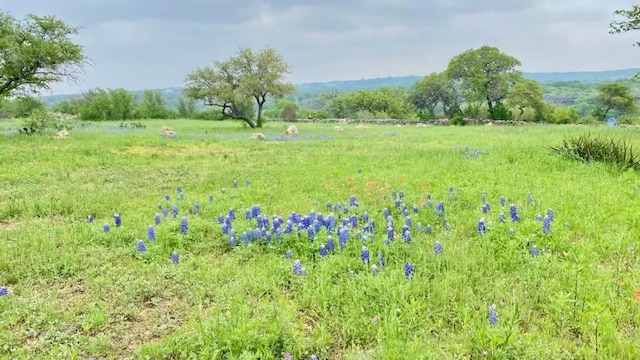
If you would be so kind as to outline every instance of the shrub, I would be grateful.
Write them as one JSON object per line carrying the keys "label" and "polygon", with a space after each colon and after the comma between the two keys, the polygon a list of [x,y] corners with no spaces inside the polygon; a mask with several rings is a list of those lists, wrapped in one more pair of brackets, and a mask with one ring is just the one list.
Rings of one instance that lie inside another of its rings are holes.
{"label": "shrub", "polygon": [[48,129],[61,130],[64,128],[70,128],[70,126],[67,126],[57,119],[50,113],[42,109],[38,109],[33,111],[29,117],[22,122],[20,132],[26,134],[40,133]]}
{"label": "shrub", "polygon": [[296,107],[287,105],[283,108],[282,113],[282,117],[283,121],[294,121],[298,118],[297,117]]}
{"label": "shrub", "polygon": [[633,150],[632,145],[624,140],[616,140],[612,138],[593,138],[588,135],[584,136],[565,138],[562,144],[551,148],[553,152],[564,156],[571,159],[580,160],[587,163],[596,162],[603,162],[612,164],[622,169],[629,169],[640,170],[640,160]]}
{"label": "shrub", "polygon": [[455,115],[449,120],[450,125],[461,126],[462,126],[466,125],[466,121],[464,117],[461,115]]}

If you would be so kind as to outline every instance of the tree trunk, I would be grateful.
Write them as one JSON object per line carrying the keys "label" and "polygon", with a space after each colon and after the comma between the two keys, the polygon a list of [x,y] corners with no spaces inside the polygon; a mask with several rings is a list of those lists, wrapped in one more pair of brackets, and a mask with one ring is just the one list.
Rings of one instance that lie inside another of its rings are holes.
{"label": "tree trunk", "polygon": [[519,107],[520,112],[516,121],[520,121],[521,118],[524,112],[524,107],[520,106],[522,107]]}
{"label": "tree trunk", "polygon": [[265,102],[264,98],[260,101],[258,101],[258,105],[257,122],[257,127],[262,128],[263,124],[262,115],[263,106]]}

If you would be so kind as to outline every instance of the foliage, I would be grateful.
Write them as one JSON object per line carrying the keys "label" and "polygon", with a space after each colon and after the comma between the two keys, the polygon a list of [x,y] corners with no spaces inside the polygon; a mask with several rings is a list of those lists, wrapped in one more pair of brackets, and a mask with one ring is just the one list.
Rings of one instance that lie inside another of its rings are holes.
{"label": "foliage", "polygon": [[178,113],[181,118],[189,119],[193,119],[197,117],[198,111],[195,99],[182,95],[178,97],[178,104],[177,109]]}
{"label": "foliage", "polygon": [[329,115],[338,118],[390,118],[401,119],[409,117],[412,110],[412,105],[408,100],[406,92],[401,88],[388,88],[384,87],[376,90],[363,90],[339,95],[332,100],[329,106]]}
{"label": "foliage", "polygon": [[22,21],[15,18],[8,13],[0,12],[0,98],[35,93],[42,89],[48,89],[50,83],[66,80],[71,81],[78,81],[81,67],[86,62],[83,47],[74,43],[69,37],[78,34],[78,29],[67,25],[63,21],[51,16],[38,16],[30,14]]}
{"label": "foliage", "polygon": [[535,121],[542,121],[545,116],[545,111],[542,87],[536,81],[527,79],[519,79],[510,90],[510,93],[507,100],[507,104],[516,108],[520,111],[516,119],[517,121],[521,120],[526,108],[534,109],[535,113]]}
{"label": "foliage", "polygon": [[70,129],[71,128],[68,124],[65,126],[59,121],[49,112],[44,109],[37,109],[32,112],[29,117],[22,121],[20,128],[20,132],[24,134],[42,133],[46,130],[54,129],[56,130],[60,130],[64,128]]}
{"label": "foliage", "polygon": [[434,72],[426,76],[414,85],[408,96],[408,100],[413,104],[416,109],[420,110],[424,115],[420,118],[436,118],[435,112],[438,105],[442,107],[445,117],[451,116],[455,113],[460,112],[460,97],[455,86],[445,73],[436,73]]}
{"label": "foliage", "polygon": [[[616,10],[613,14],[623,16],[626,20],[619,21],[615,21],[610,24],[610,33],[615,34],[623,33],[640,29],[640,5],[632,5],[631,9],[626,9]],[[640,42],[636,42],[635,45],[640,45]]]}
{"label": "foliage", "polygon": [[460,114],[458,114],[454,116],[449,120],[450,125],[461,126],[462,126],[466,125],[466,121],[464,117]]}
{"label": "foliage", "polygon": [[139,118],[158,119],[164,119],[169,118],[169,112],[165,104],[165,100],[163,95],[161,91],[157,90],[145,90],[143,94],[143,98],[139,105],[139,109],[140,113]]}
{"label": "foliage", "polygon": [[449,78],[458,83],[467,102],[485,101],[488,107],[490,117],[495,120],[499,118],[494,110],[494,106],[508,98],[512,86],[521,79],[522,75],[518,68],[521,64],[519,60],[502,52],[497,47],[483,46],[477,49],[471,49],[453,57],[447,67],[446,73]]}
{"label": "foliage", "polygon": [[605,120],[609,116],[609,112],[613,110],[619,115],[623,115],[632,112],[636,109],[636,98],[631,92],[628,86],[623,83],[618,82],[614,83],[609,83],[601,84],[598,88],[599,92],[596,98],[597,104],[596,114],[599,115],[601,120]]}
{"label": "foliage", "polygon": [[552,147],[551,150],[555,153],[568,157],[568,158],[581,160],[587,163],[596,162],[601,162],[610,163],[621,169],[629,169],[640,170],[640,159],[634,151],[631,143],[622,139],[591,137],[590,135],[582,135],[573,137],[565,138],[561,145]]}
{"label": "foliage", "polygon": [[[234,56],[225,61],[215,61],[213,67],[206,67],[197,69],[186,76],[186,87],[184,93],[187,96],[197,100],[204,100],[206,105],[220,107],[224,117],[244,120],[251,127],[262,127],[263,123],[262,113],[264,104],[269,96],[277,98],[294,92],[294,86],[283,81],[285,75],[291,71],[290,66],[284,61],[283,57],[272,48],[268,47],[257,52],[244,47]],[[257,118],[255,124],[253,120],[253,109],[250,104],[253,99],[257,106]]]}
{"label": "foliage", "polygon": [[39,110],[44,110],[45,106],[44,102],[38,99],[31,97],[20,97],[13,99],[3,99],[0,102],[0,107],[1,117],[14,118],[26,118],[30,116],[34,111]]}
{"label": "foliage", "polygon": [[545,109],[546,121],[555,124],[563,124],[576,123],[579,119],[577,114],[572,107],[556,105],[552,104],[546,104]]}

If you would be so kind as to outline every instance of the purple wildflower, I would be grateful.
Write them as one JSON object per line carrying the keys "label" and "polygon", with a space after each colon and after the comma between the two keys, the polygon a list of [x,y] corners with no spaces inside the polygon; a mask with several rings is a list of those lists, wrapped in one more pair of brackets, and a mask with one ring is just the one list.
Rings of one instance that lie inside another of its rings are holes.
{"label": "purple wildflower", "polygon": [[505,214],[501,212],[499,215],[499,218],[500,222],[505,223],[506,219],[505,221]]}
{"label": "purple wildflower", "polygon": [[178,200],[180,201],[184,200],[184,193],[180,192],[179,194],[178,192]]}
{"label": "purple wildflower", "polygon": [[288,353],[284,353],[283,356],[283,360],[291,360],[293,359],[291,354],[287,352]]}
{"label": "purple wildflower", "polygon": [[394,231],[393,227],[388,227],[387,230],[387,238],[386,240],[387,244],[393,241],[394,239]]}
{"label": "purple wildflower", "polygon": [[148,233],[147,231],[148,239],[151,243],[152,242],[156,240],[156,235],[155,230],[153,225],[149,225],[148,228]]}
{"label": "purple wildflower", "polygon": [[333,236],[329,235],[326,242],[327,242],[326,246],[329,252],[334,252],[335,248],[334,242],[332,237]]}
{"label": "purple wildflower", "polygon": [[445,219],[443,223],[444,228],[446,231],[450,231],[450,227],[449,223],[447,219]]}
{"label": "purple wildflower", "polygon": [[208,198],[209,202],[213,202],[214,200],[214,196],[213,194],[209,194]]}
{"label": "purple wildflower", "polygon": [[233,179],[232,186],[234,189],[238,188],[238,183],[235,179],[234,181]]}
{"label": "purple wildflower", "polygon": [[531,206],[533,202],[532,195],[531,193],[528,193],[527,198],[527,202],[529,206]]}
{"label": "purple wildflower", "polygon": [[319,250],[320,255],[323,257],[327,256],[327,250],[325,244],[321,244]]}
{"label": "purple wildflower", "polygon": [[188,227],[188,220],[186,216],[182,218],[180,228],[180,232],[183,236],[184,235],[187,233]]}
{"label": "purple wildflower", "polygon": [[170,195],[169,194],[165,194],[164,197],[165,200],[168,201],[170,200]]}
{"label": "purple wildflower", "polygon": [[154,217],[154,221],[155,225],[160,225],[161,221],[161,218],[159,214],[156,214]]}
{"label": "purple wildflower", "polygon": [[105,223],[103,226],[103,232],[105,233],[109,233],[110,229],[110,228],[109,224]]}
{"label": "purple wildflower", "polygon": [[234,208],[230,208],[228,214],[231,220],[235,220],[236,219],[236,215],[235,210]]}
{"label": "purple wildflower", "polygon": [[414,214],[418,214],[419,213],[419,209],[417,205],[414,204],[412,208],[412,210]]}
{"label": "purple wildflower", "polygon": [[384,219],[386,219],[390,216],[390,212],[389,212],[388,208],[384,208],[383,211],[383,215]]}
{"label": "purple wildflower", "polygon": [[162,213],[165,218],[168,217],[168,208],[162,208]]}
{"label": "purple wildflower", "polygon": [[440,255],[442,252],[442,246],[440,242],[438,241],[437,240],[434,244],[434,251],[436,255]]}
{"label": "purple wildflower", "polygon": [[498,319],[497,308],[495,304],[492,304],[488,309],[488,317],[490,324],[494,325],[498,323],[499,317]]}
{"label": "purple wildflower", "polygon": [[200,206],[197,202],[195,205],[194,203],[194,214],[197,215],[198,215],[200,210]]}
{"label": "purple wildflower", "polygon": [[550,216],[548,215],[544,217],[543,223],[543,227],[542,229],[544,234],[548,234],[550,230],[550,224],[552,220]]}
{"label": "purple wildflower", "polygon": [[426,230],[425,230],[427,234],[431,234],[432,232],[432,227],[429,223],[426,227]]}
{"label": "purple wildflower", "polygon": [[501,196],[499,200],[501,206],[504,207],[506,203],[506,198],[503,196]]}
{"label": "purple wildflower", "polygon": [[417,226],[417,231],[418,233],[422,233],[423,231],[423,225],[420,223],[418,223]]}
{"label": "purple wildflower", "polygon": [[517,213],[516,207],[515,204],[511,204],[510,207],[510,212],[511,218],[513,222],[518,222],[520,219]]}
{"label": "purple wildflower", "polygon": [[547,216],[549,217],[549,221],[552,222],[553,222],[554,218],[553,210],[550,207],[547,211]]}
{"label": "purple wildflower", "polygon": [[380,268],[384,268],[386,264],[384,256],[380,251],[378,254],[378,265]]}
{"label": "purple wildflower", "polygon": [[114,223],[115,227],[120,227],[122,222],[121,216],[118,214],[114,214]]}
{"label": "purple wildflower", "polygon": [[173,218],[177,218],[178,214],[179,214],[179,210],[178,206],[174,204],[173,206],[172,204],[172,214]]}
{"label": "purple wildflower", "polygon": [[139,253],[143,253],[147,251],[146,246],[146,245],[143,240],[138,240],[137,247]]}
{"label": "purple wildflower", "polygon": [[486,191],[483,191],[481,194],[481,200],[483,203],[486,202]]}
{"label": "purple wildflower", "polygon": [[374,264],[373,266],[372,264],[371,271],[372,269],[372,274],[375,275],[379,272],[379,270],[378,266]]}
{"label": "purple wildflower", "polygon": [[539,253],[538,249],[536,245],[533,245],[531,249],[531,253],[533,256],[537,256]]}
{"label": "purple wildflower", "polygon": [[478,221],[477,228],[478,232],[480,235],[485,234],[486,230],[485,220],[486,219],[482,218]]}
{"label": "purple wildflower", "polygon": [[171,259],[172,259],[172,263],[174,264],[178,264],[179,262],[179,256],[177,252],[175,250],[172,254]]}
{"label": "purple wildflower", "polygon": [[410,279],[414,272],[414,267],[411,263],[407,261],[405,264],[405,277],[407,280]]}
{"label": "purple wildflower", "polygon": [[482,207],[482,213],[488,213],[490,210],[490,203],[486,202]]}
{"label": "purple wildflower", "polygon": [[94,221],[94,217],[92,215],[88,215],[87,220],[88,223],[92,223]]}
{"label": "purple wildflower", "polygon": [[437,214],[439,217],[443,217],[444,215],[444,204],[442,202],[438,202],[436,205],[436,210]]}
{"label": "purple wildflower", "polygon": [[411,236],[410,231],[406,230],[408,231],[403,232],[403,235],[402,235],[405,242],[405,243],[410,244],[411,242]]}
{"label": "purple wildflower", "polygon": [[540,214],[536,214],[535,216],[535,220],[538,221],[542,221],[543,219],[542,215]]}
{"label": "purple wildflower", "polygon": [[369,255],[369,251],[367,247],[365,246],[363,246],[361,252],[361,259],[363,263],[363,264],[368,265],[370,260]]}
{"label": "purple wildflower", "polygon": [[230,231],[229,234],[229,240],[230,246],[236,246],[237,242],[237,240],[236,235],[234,231]]}
{"label": "purple wildflower", "polygon": [[249,242],[249,235],[246,231],[242,233],[241,236],[243,244],[243,245],[248,246]]}
{"label": "purple wildflower", "polygon": [[294,261],[293,269],[293,273],[297,275],[306,275],[306,269],[303,267],[302,266],[301,261],[298,259]]}
{"label": "purple wildflower", "polygon": [[285,258],[290,259],[292,257],[292,253],[290,249],[288,249],[285,253]]}
{"label": "purple wildflower", "polygon": [[0,286],[0,296],[5,296],[9,294],[9,291],[7,287],[6,286],[2,286],[1,288]]}

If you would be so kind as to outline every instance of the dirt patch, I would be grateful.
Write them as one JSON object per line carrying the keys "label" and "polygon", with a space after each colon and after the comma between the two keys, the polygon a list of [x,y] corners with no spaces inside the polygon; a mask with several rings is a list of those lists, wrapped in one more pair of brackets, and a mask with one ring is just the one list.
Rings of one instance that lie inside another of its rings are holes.
{"label": "dirt patch", "polygon": [[12,223],[6,220],[0,220],[0,230],[12,230],[17,228],[18,226],[18,224],[16,223]]}

